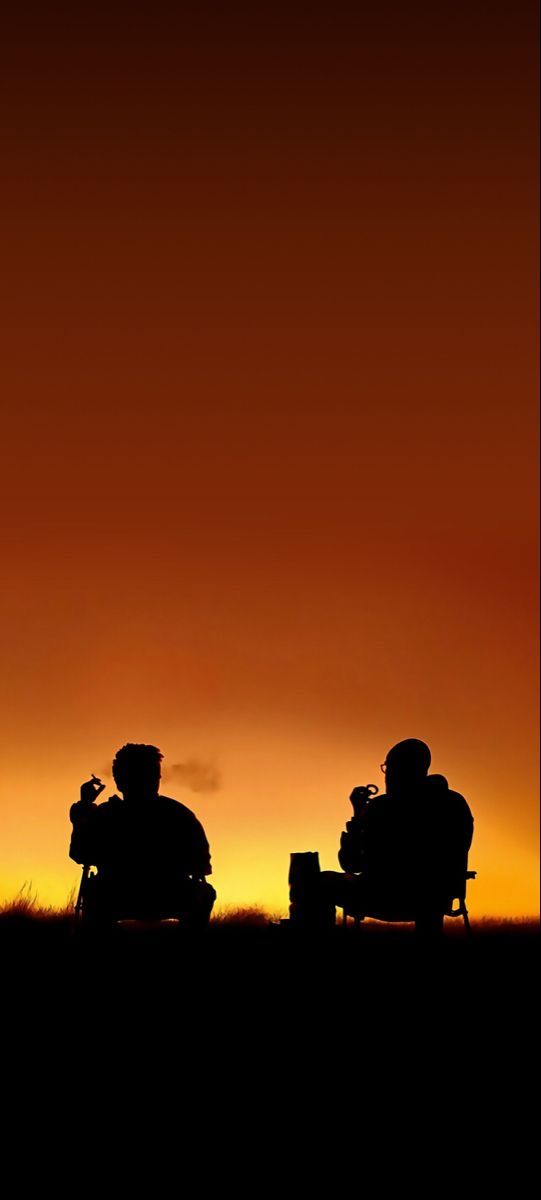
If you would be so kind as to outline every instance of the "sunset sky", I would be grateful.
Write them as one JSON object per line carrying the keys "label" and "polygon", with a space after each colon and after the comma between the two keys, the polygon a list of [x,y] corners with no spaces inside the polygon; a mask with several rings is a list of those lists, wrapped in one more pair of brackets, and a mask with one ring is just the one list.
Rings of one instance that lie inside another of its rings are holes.
{"label": "sunset sky", "polygon": [[[2,17],[0,203],[2,211],[2,623],[0,899],[30,880],[44,902],[63,902],[80,875],[68,857],[69,807],[90,772],[105,775],[115,751],[127,740],[158,744],[171,771],[161,790],[194,808],[210,838],[219,903],[286,908],[289,852],[319,849],[322,868],[333,870],[353,784],[384,781],[378,767],[392,743],[412,735],[430,743],[434,765],[470,803],[477,824],[469,864],[480,873],[468,892],[472,915],[538,912],[537,669],[537,2],[493,0],[292,3],[24,3]],[[196,761],[212,789],[191,791],[177,765]]]}

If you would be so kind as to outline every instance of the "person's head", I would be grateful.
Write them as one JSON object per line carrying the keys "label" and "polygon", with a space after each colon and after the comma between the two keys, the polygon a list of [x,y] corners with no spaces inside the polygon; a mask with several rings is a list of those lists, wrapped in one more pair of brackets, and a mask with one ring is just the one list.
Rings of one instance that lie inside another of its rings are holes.
{"label": "person's head", "polygon": [[158,792],[161,775],[161,763],[163,756],[157,747],[151,745],[127,743],[117,752],[112,765],[112,772],[115,783],[119,791],[127,798],[145,798]]}
{"label": "person's head", "polygon": [[396,744],[387,754],[383,767],[385,774],[387,792],[406,790],[419,784],[425,780],[431,763],[431,754],[427,744],[417,739],[407,739]]}

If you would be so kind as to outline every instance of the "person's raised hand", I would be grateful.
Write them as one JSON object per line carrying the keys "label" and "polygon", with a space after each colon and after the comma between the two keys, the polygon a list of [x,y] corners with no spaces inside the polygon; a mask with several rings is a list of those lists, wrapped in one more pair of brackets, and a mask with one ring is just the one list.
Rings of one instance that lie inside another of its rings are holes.
{"label": "person's raised hand", "polygon": [[372,796],[378,792],[378,788],[374,785],[365,785],[353,788],[350,797],[355,817],[359,816],[368,803]]}
{"label": "person's raised hand", "polygon": [[106,786],[102,781],[93,774],[92,773],[91,779],[82,784],[80,790],[80,795],[81,801],[87,804],[93,803]]}

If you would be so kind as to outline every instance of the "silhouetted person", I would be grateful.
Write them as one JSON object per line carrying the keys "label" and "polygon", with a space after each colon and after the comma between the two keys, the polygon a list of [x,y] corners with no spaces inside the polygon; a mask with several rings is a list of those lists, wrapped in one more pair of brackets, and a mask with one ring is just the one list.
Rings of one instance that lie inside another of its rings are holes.
{"label": "silhouetted person", "polygon": [[351,795],[354,814],[341,838],[339,861],[345,875],[325,871],[321,877],[321,889],[327,903],[327,912],[333,915],[335,906],[345,907],[348,912],[399,919],[415,919],[418,929],[442,930],[444,913],[463,885],[468,853],[473,834],[473,816],[463,796],[450,790],[444,776],[428,776],[431,757],[428,745],[416,739],[408,739],[391,748],[382,767],[386,780],[386,793],[367,799],[366,789],[356,788]]}
{"label": "silhouetted person", "polygon": [[174,799],[159,794],[162,754],[155,746],[128,743],[117,752],[112,768],[114,781],[123,798],[116,795],[100,806],[94,802],[105,786],[94,776],[81,786],[81,800],[71,806],[70,813],[73,828],[69,856],[77,863],[95,866],[98,873],[84,884],[84,913],[89,922],[97,924],[123,918],[155,919],[178,916],[195,926],[208,924],[216,893],[204,878],[212,873],[209,845],[201,824],[189,809]]}

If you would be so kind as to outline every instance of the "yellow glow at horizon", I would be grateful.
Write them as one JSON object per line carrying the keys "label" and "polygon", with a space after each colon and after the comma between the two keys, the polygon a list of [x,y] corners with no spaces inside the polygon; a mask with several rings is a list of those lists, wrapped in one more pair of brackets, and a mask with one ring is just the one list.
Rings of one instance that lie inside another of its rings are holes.
{"label": "yellow glow at horizon", "polygon": [[[216,793],[198,794],[163,784],[161,789],[194,810],[204,826],[210,841],[214,871],[212,881],[218,892],[217,908],[255,905],[277,913],[287,913],[289,856],[292,851],[318,850],[322,869],[338,870],[337,854],[340,834],[351,812],[347,794],[356,782],[384,782],[373,764],[380,762],[386,747],[370,752],[365,747],[321,739],[316,746],[307,730],[304,737],[286,731],[251,729],[242,734],[238,729],[224,731],[224,743],[217,756],[224,776],[224,787]],[[78,797],[78,784],[94,770],[99,771],[108,757],[107,749],[82,771],[83,754],[75,754],[72,767],[52,785],[50,778],[38,788],[24,765],[5,783],[18,797],[17,813],[23,814],[24,835],[13,813],[4,831],[5,859],[10,864],[0,877],[0,898],[11,899],[25,882],[30,882],[41,903],[62,906],[79,883],[80,868],[68,858],[70,804]],[[522,831],[511,837],[502,824],[503,797],[484,795],[472,774],[449,771],[449,783],[466,795],[475,816],[475,831],[469,866],[479,874],[468,886],[468,904],[472,916],[538,916],[539,856],[533,821],[530,838]],[[163,740],[162,747],[169,762],[177,761],[178,746],[171,747]],[[446,773],[445,753],[434,754],[433,769]],[[115,790],[109,779],[104,798]]]}

